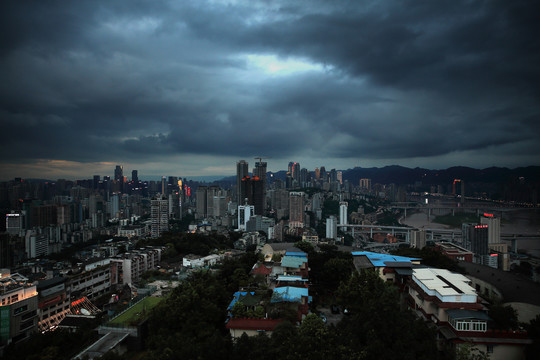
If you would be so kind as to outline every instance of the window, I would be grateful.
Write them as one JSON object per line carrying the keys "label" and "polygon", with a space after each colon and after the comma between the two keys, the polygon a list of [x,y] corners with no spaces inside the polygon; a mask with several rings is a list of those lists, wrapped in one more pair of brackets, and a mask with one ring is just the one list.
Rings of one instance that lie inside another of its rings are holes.
{"label": "window", "polygon": [[14,315],[17,315],[27,310],[28,308],[28,306],[26,305],[19,307],[15,309],[14,310]]}
{"label": "window", "polygon": [[29,320],[21,323],[20,328],[20,330],[23,330],[28,328],[34,326],[34,320],[32,319]]}

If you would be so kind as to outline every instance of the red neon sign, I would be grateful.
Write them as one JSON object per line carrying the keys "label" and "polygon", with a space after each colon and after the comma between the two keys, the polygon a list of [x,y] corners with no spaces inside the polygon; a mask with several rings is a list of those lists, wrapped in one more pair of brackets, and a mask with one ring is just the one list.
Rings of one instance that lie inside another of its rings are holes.
{"label": "red neon sign", "polygon": [[486,213],[482,214],[485,216],[483,217],[494,217],[494,215],[492,214]]}

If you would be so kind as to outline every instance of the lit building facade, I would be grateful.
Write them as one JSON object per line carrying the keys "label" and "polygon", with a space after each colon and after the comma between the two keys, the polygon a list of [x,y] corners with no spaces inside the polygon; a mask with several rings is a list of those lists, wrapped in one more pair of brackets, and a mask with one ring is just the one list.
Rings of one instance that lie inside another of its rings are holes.
{"label": "lit building facade", "polygon": [[38,295],[36,286],[32,284],[28,284],[28,279],[19,274],[11,274],[5,268],[0,271],[0,347],[12,343],[16,343],[26,339],[37,329],[38,316],[37,312],[38,306]]}

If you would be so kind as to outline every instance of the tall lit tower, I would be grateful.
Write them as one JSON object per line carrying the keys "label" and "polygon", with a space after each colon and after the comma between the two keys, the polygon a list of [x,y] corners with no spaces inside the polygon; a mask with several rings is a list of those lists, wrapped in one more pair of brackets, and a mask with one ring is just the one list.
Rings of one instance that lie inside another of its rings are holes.
{"label": "tall lit tower", "polygon": [[242,183],[242,179],[243,179],[248,176],[248,164],[245,160],[241,160],[237,162],[237,177],[236,182],[237,200],[237,204],[239,205],[243,205],[245,201],[246,195],[243,191]]}

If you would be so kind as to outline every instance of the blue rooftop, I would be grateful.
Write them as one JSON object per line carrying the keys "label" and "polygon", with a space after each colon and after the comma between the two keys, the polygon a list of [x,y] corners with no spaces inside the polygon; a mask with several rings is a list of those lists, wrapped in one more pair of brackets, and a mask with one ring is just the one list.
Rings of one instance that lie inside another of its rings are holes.
{"label": "blue rooftop", "polygon": [[274,289],[271,301],[273,303],[281,302],[285,301],[290,302],[300,302],[302,297],[308,297],[308,302],[311,302],[311,298],[309,295],[308,289],[304,288],[290,287],[280,287]]}
{"label": "blue rooftop", "polygon": [[303,265],[302,264],[308,261],[306,257],[302,257],[292,256],[285,255],[282,259],[281,266],[284,267],[295,268],[299,268]]}
{"label": "blue rooftop", "polygon": [[299,251],[286,251],[286,256],[290,256],[305,257],[307,258],[307,254],[303,252]]}
{"label": "blue rooftop", "polygon": [[353,251],[352,254],[354,256],[366,256],[372,264],[376,267],[384,267],[386,262],[409,262],[422,260],[418,258],[412,258],[394,255],[377,253],[365,251]]}
{"label": "blue rooftop", "polygon": [[[236,302],[237,302],[240,296],[244,296],[248,293],[246,292],[235,292],[233,296],[233,299],[229,305],[227,309],[227,310],[231,310]],[[249,292],[253,295],[256,293],[254,292]]]}
{"label": "blue rooftop", "polygon": [[309,281],[306,279],[302,279],[302,277],[301,276],[287,275],[280,275],[277,277],[277,281]]}

